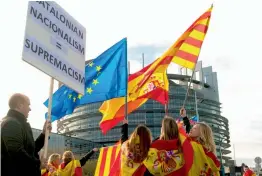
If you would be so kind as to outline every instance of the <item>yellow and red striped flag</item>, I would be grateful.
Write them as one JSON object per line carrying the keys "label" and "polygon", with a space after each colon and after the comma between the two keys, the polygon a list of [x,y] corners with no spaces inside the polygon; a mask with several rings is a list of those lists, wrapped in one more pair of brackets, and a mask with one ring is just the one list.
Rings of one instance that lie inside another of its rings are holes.
{"label": "yellow and red striped flag", "polygon": [[206,34],[208,30],[211,14],[213,8],[213,4],[209,9],[198,18],[180,37],[173,45],[172,47],[174,48],[171,57],[173,57],[172,61],[177,64],[182,66],[183,67],[188,68],[193,70],[195,67],[196,62],[197,64],[198,57],[200,53],[201,47],[205,38]]}
{"label": "yellow and red striped flag", "polygon": [[100,152],[96,168],[95,175],[96,176],[108,176],[113,165],[117,157],[121,147],[121,144],[112,146],[106,147],[104,147],[100,149]]}

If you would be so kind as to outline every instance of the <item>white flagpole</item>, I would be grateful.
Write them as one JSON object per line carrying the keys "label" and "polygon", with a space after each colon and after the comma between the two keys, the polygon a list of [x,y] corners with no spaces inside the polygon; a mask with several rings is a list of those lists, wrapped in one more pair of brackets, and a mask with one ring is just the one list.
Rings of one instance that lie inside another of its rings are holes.
{"label": "white flagpole", "polygon": [[[54,79],[55,78],[51,77],[50,84],[49,95],[48,110],[48,116],[47,121],[51,121],[51,117],[52,103],[53,88],[54,84]],[[44,151],[44,159],[47,159],[48,142],[49,134],[48,126],[46,123],[45,136]]]}
{"label": "white flagpole", "polygon": [[197,95],[196,90],[195,93],[195,106],[196,110],[197,122],[199,122],[199,117],[198,108]]}
{"label": "white flagpole", "polygon": [[130,62],[128,61],[127,76],[126,87],[127,91],[126,89],[125,103],[125,117],[128,121],[128,79],[130,72]]}

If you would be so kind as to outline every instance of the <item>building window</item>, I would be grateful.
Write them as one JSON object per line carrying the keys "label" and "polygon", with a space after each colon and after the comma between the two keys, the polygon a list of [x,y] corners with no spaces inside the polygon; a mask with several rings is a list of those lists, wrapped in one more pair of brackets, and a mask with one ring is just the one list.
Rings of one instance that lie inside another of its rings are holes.
{"label": "building window", "polygon": [[204,82],[207,83],[207,76],[204,76]]}
{"label": "building window", "polygon": [[201,72],[197,71],[196,70],[195,75],[197,81],[200,81],[200,73]]}

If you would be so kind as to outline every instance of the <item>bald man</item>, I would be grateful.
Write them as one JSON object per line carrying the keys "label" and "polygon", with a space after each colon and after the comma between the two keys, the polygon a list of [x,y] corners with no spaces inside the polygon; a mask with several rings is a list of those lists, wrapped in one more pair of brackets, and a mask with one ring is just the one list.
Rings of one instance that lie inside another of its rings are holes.
{"label": "bald man", "polygon": [[51,130],[51,124],[46,122],[44,126],[43,131],[38,138],[34,141],[32,130],[30,125],[27,121],[28,116],[30,111],[30,99],[26,96],[19,93],[15,93],[9,100],[9,110],[1,125],[1,175],[6,176],[24,176],[22,175],[31,176],[41,176],[40,167],[40,162],[39,158],[38,153],[44,145],[45,133],[46,125],[48,125],[48,129]]}

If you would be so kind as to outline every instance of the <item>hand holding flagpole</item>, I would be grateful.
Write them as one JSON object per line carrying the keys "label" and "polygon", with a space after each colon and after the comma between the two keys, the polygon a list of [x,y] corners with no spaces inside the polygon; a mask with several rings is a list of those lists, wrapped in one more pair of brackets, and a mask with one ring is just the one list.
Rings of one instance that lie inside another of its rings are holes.
{"label": "hand holding flagpole", "polygon": [[[51,122],[49,121],[51,121],[51,117],[52,103],[53,88],[54,84],[54,79],[55,78],[51,77],[50,84],[49,95],[48,110],[48,116],[47,121]],[[49,131],[48,127],[49,128],[47,124],[45,127],[46,128],[45,131],[45,136],[44,151],[44,156],[43,156],[45,160],[47,158],[48,142],[49,135]]]}

